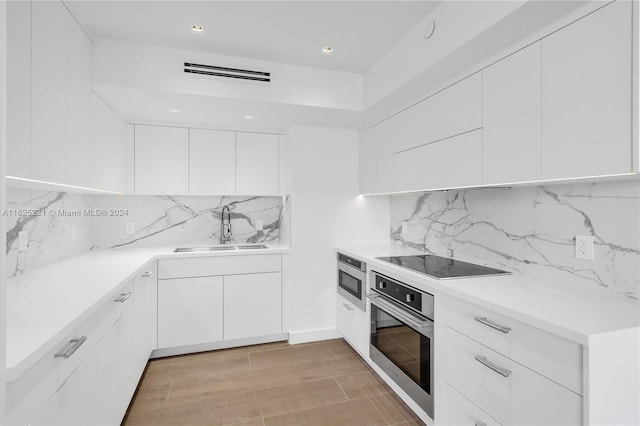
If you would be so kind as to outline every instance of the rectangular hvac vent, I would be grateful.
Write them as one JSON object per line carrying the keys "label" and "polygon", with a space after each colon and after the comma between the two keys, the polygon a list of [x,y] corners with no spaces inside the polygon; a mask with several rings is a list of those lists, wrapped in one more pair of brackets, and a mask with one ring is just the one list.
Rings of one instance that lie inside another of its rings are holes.
{"label": "rectangular hvac vent", "polygon": [[270,73],[261,71],[246,70],[231,68],[208,65],[190,63],[184,62],[184,72],[194,74],[207,75],[219,77],[240,79],[265,82],[270,82]]}

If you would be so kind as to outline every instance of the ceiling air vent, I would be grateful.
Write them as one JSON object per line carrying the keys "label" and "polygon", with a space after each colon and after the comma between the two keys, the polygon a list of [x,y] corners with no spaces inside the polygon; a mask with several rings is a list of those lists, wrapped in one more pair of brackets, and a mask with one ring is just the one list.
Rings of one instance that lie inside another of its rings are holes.
{"label": "ceiling air vent", "polygon": [[190,63],[184,62],[184,72],[193,74],[206,75],[218,77],[230,78],[264,82],[270,82],[270,72],[247,70],[223,67],[208,65]]}

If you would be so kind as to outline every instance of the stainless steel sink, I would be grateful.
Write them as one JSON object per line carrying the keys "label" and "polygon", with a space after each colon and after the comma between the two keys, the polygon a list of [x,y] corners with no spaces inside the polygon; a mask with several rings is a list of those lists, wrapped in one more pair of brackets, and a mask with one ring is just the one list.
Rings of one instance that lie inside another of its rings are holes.
{"label": "stainless steel sink", "polygon": [[187,247],[177,248],[173,251],[176,253],[205,252],[224,251],[250,250],[255,249],[264,249],[269,248],[265,245],[261,244],[254,244],[250,245],[235,245],[221,246],[199,247]]}

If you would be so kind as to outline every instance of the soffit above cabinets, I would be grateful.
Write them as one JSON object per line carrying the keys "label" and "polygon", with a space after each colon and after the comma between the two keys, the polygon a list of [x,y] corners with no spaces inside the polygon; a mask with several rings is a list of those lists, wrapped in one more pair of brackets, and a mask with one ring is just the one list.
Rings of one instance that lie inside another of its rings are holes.
{"label": "soffit above cabinets", "polygon": [[[439,1],[386,1],[109,1],[66,1],[67,5],[92,37],[107,38],[229,55],[349,72],[364,73],[438,5]],[[321,51],[326,45],[334,48],[333,55],[323,55]],[[202,26],[203,31],[195,32],[191,30],[193,25]]]}

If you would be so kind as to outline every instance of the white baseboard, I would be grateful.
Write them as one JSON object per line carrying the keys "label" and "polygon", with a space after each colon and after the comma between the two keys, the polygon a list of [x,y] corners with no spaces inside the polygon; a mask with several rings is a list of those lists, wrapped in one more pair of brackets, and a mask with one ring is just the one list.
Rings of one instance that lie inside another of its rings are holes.
{"label": "white baseboard", "polygon": [[299,331],[289,331],[289,344],[299,344],[303,343],[327,340],[341,338],[342,334],[335,328],[331,328],[327,329],[322,329]]}
{"label": "white baseboard", "polygon": [[192,345],[178,347],[164,348],[154,350],[150,357],[151,359],[186,354],[237,347],[288,340],[288,333],[282,333],[273,335],[239,339]]}

